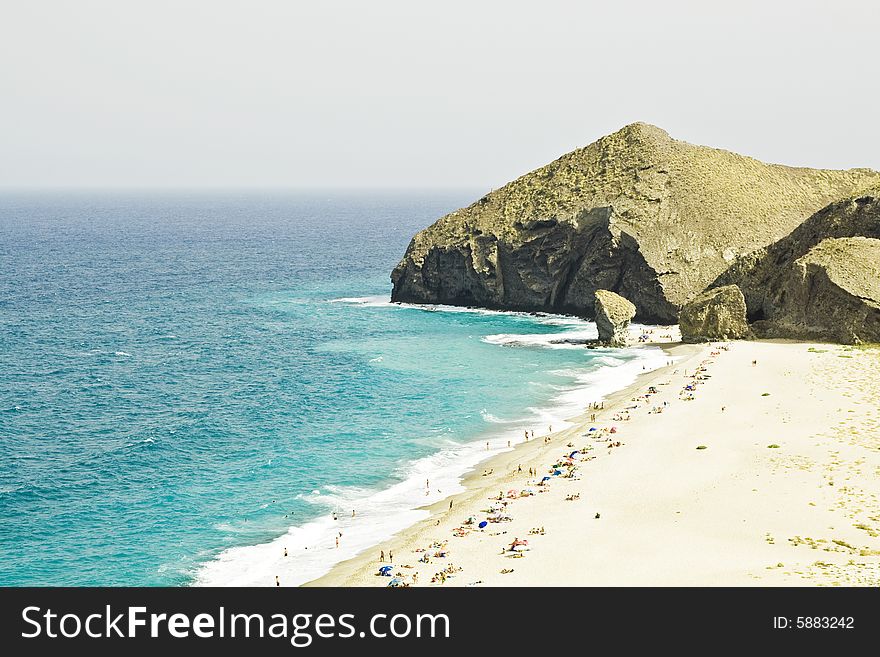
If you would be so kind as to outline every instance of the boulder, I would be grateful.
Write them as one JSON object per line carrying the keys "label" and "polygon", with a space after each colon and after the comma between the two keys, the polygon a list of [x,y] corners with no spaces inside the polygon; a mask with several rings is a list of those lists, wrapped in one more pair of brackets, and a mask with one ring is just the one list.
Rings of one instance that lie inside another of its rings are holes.
{"label": "boulder", "polygon": [[636,306],[629,301],[616,293],[605,290],[596,290],[594,297],[594,314],[599,336],[599,342],[608,346],[621,347],[628,345],[629,323],[636,314]]}
{"label": "boulder", "polygon": [[735,284],[709,290],[699,295],[682,309],[679,320],[682,338],[686,342],[700,342],[704,341],[742,339],[750,336],[750,332],[746,314],[746,303],[741,291]]}

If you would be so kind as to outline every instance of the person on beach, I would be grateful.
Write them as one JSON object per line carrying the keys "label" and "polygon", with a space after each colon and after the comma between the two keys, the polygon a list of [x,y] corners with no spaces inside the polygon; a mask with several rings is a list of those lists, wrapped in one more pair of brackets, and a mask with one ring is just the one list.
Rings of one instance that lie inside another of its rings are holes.
{"label": "person on beach", "polygon": [[352,516],[350,517],[354,518],[355,516],[355,511],[353,508],[352,512]]}
{"label": "person on beach", "polygon": [[339,537],[337,536],[335,540],[335,547],[338,548],[339,546]]}
{"label": "person on beach", "polygon": [[287,557],[288,555],[288,551],[286,547],[284,549],[284,557]]}
{"label": "person on beach", "polygon": [[529,438],[528,430],[525,430],[524,433],[524,438],[526,442],[527,440],[528,442]]}
{"label": "person on beach", "polygon": [[384,562],[385,560],[385,555],[384,550],[380,550],[380,562]]}
{"label": "person on beach", "polygon": [[453,507],[453,501],[454,500],[450,499],[449,506],[449,510],[451,511]]}
{"label": "person on beach", "polygon": [[389,563],[393,563],[393,555],[391,551],[389,550],[388,556],[389,558]]}
{"label": "person on beach", "polygon": [[279,578],[276,574],[275,579],[275,581],[276,587],[280,587],[280,583]]}
{"label": "person on beach", "polygon": [[486,443],[486,450],[488,451],[490,449],[488,440]]}

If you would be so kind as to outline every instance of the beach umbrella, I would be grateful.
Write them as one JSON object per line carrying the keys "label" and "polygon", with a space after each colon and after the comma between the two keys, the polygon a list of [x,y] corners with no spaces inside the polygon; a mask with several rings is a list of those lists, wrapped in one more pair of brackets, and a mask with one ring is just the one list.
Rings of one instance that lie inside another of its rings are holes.
{"label": "beach umbrella", "polygon": [[562,474],[561,470],[556,469],[553,473],[554,476],[557,476]]}
{"label": "beach umbrella", "polygon": [[577,450],[571,452],[568,458],[570,459],[572,458],[579,453]]}
{"label": "beach umbrella", "polygon": [[485,528],[488,524],[488,522],[484,520],[479,523],[478,527],[481,529]]}
{"label": "beach umbrella", "polygon": [[390,576],[390,573],[394,566],[388,565],[379,568],[379,573],[384,576]]}
{"label": "beach umbrella", "polygon": [[542,480],[542,482],[547,481],[551,479],[552,478],[548,476],[544,476]]}
{"label": "beach umbrella", "polygon": [[405,585],[405,584],[402,578],[398,577],[395,577],[391,580],[390,580],[387,586],[390,587],[401,587]]}
{"label": "beach umbrella", "polygon": [[589,430],[589,432],[592,432],[597,431],[597,428],[595,427],[591,427]]}

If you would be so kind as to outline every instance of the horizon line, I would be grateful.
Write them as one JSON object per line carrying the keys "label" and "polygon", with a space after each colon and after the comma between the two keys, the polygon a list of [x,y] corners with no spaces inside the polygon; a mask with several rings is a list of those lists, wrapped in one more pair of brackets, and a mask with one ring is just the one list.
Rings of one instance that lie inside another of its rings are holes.
{"label": "horizon line", "polygon": [[476,184],[471,186],[303,186],[221,186],[217,185],[169,186],[158,185],[130,186],[57,185],[35,186],[0,186],[0,193],[41,192],[204,192],[316,192],[401,192],[405,191],[420,192],[472,191],[483,189],[497,189]]}

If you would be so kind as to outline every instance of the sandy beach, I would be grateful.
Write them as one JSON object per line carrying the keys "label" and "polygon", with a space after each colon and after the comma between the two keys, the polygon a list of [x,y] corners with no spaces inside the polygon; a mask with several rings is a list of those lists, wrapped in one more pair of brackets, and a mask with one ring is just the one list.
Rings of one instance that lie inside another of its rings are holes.
{"label": "sandy beach", "polygon": [[[393,552],[391,574],[414,586],[723,585],[878,585],[880,581],[880,404],[880,349],[777,341],[669,346],[675,364],[640,376],[636,383],[605,401],[603,410],[586,409],[570,428],[548,435],[546,426],[531,439],[482,463],[465,481],[465,492],[430,507],[430,517],[366,552],[340,564],[310,586],[387,586],[391,578],[377,575]],[[478,528],[488,517],[509,518]]]}

